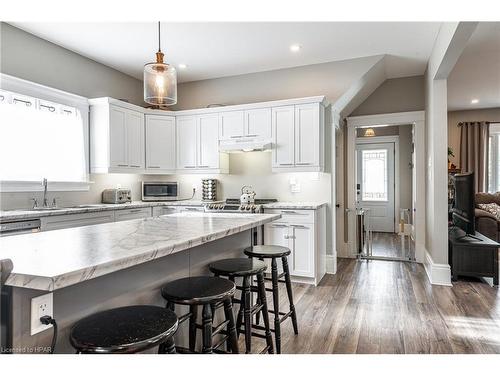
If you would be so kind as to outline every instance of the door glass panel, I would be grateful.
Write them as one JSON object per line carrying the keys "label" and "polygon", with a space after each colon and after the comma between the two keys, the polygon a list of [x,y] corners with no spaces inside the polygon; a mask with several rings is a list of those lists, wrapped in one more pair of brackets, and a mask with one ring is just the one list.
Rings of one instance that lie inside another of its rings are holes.
{"label": "door glass panel", "polygon": [[362,201],[388,201],[388,155],[386,149],[375,149],[373,150],[362,150]]}

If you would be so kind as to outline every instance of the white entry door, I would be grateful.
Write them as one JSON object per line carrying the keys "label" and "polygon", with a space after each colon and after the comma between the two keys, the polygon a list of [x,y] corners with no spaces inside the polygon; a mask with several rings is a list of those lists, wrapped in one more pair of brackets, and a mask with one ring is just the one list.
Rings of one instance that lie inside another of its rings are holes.
{"label": "white entry door", "polygon": [[356,184],[357,204],[358,208],[368,209],[369,223],[371,230],[375,232],[389,232],[393,233],[395,230],[395,215],[394,211],[395,199],[395,180],[394,143],[391,142],[387,143],[361,143],[356,145],[357,155],[357,180]]}

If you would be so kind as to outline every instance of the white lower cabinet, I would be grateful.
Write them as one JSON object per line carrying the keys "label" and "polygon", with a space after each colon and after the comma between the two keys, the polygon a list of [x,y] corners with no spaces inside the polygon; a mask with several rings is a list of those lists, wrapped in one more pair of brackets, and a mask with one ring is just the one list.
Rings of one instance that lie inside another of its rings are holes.
{"label": "white lower cabinet", "polygon": [[159,216],[175,214],[175,213],[179,212],[179,208],[175,206],[158,206],[152,208],[152,213],[153,217],[157,217]]}
{"label": "white lower cabinet", "polygon": [[151,217],[151,207],[145,207],[141,208],[122,209],[114,211],[114,221],[124,221],[129,220],[140,219],[144,218]]}
{"label": "white lower cabinet", "polygon": [[[265,225],[264,242],[267,245],[276,245],[288,247],[291,251],[288,261],[291,276],[296,277],[294,281],[301,281],[311,283],[317,285],[326,272],[325,265],[325,257],[326,253],[324,237],[325,235],[324,207],[317,210],[265,210],[265,213],[278,213],[282,214],[282,219]],[[280,273],[281,271],[281,262],[278,262]]]}
{"label": "white lower cabinet", "polygon": [[41,231],[47,231],[61,229],[84,226],[98,224],[113,222],[115,219],[113,211],[105,211],[101,212],[78,214],[74,214],[51,216],[41,218]]}

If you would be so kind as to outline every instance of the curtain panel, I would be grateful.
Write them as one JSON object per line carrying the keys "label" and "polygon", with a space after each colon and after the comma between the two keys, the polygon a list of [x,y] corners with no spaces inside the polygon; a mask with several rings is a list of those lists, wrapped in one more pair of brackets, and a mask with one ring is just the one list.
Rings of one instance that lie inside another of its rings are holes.
{"label": "curtain panel", "polygon": [[489,122],[484,121],[480,122],[462,122],[458,124],[460,131],[460,167],[463,173],[474,172],[475,188],[475,192],[484,192],[488,190],[488,165],[489,143]]}

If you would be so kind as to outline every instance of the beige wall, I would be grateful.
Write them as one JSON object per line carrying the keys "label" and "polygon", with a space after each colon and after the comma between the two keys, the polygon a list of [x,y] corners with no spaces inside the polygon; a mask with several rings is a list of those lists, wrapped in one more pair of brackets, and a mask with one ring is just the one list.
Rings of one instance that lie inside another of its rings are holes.
{"label": "beige wall", "polygon": [[359,106],[352,112],[351,116],[368,115],[387,113],[423,110],[425,106],[424,89],[424,76],[414,76],[401,78],[389,79],[383,83]]}
{"label": "beige wall", "polygon": [[455,157],[450,157],[450,161],[459,167],[460,149],[460,131],[457,124],[461,122],[476,121],[481,121],[500,122],[500,108],[490,108],[488,109],[467,110],[461,111],[452,111],[448,112],[448,146],[453,149]]}
{"label": "beige wall", "polygon": [[222,104],[227,105],[310,96],[325,95],[331,104],[346,91],[355,79],[357,79],[369,69],[378,58],[377,56],[311,65],[235,76],[184,83],[178,85],[178,104],[172,109],[188,109],[205,107],[210,104]]}
{"label": "beige wall", "polygon": [[90,98],[109,96],[119,99],[126,99],[135,104],[143,105],[143,94],[141,81],[71,51],[2,22],[0,26],[0,71],[13,76],[51,87]]}

